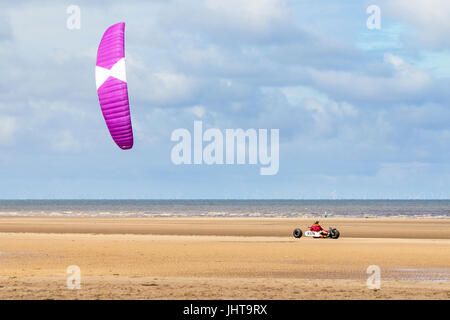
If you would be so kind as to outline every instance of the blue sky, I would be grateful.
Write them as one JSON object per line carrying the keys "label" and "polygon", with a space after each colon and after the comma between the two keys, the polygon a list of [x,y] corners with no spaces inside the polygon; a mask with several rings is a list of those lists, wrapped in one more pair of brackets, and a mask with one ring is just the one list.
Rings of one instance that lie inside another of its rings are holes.
{"label": "blue sky", "polygon": [[[0,4],[0,192],[0,198],[293,198],[298,199],[349,198],[450,198],[450,37],[450,2],[444,0],[328,1],[239,0],[157,1],[146,3],[135,1],[19,1]],[[225,128],[276,128],[280,130],[280,167],[277,176],[260,176],[259,165],[173,165],[170,158],[172,131],[178,128],[192,129],[194,120],[202,120],[205,127]],[[105,28],[119,21],[126,21],[127,75],[136,146],[123,152],[112,141],[101,114],[96,93],[94,73],[97,46]],[[381,8],[381,30],[368,30],[366,8],[375,4]],[[73,4],[81,8],[81,29],[66,29],[67,7]]]}

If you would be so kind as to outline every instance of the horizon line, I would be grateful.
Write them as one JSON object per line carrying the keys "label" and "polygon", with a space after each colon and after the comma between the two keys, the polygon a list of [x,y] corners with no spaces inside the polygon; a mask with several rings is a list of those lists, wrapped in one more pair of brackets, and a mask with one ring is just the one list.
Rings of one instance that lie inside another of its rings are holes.
{"label": "horizon line", "polygon": [[84,200],[101,201],[177,201],[356,201],[354,200],[361,201],[450,201],[450,198],[435,198],[431,199],[423,198],[341,198],[337,199],[327,198],[255,198],[14,198],[4,199],[0,198],[0,201],[72,201],[80,201]]}

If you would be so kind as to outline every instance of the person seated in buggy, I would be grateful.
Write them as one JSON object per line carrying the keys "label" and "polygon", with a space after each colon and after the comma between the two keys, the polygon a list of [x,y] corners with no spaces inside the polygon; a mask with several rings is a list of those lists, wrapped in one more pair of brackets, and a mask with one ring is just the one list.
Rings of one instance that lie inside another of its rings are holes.
{"label": "person seated in buggy", "polygon": [[326,231],[320,226],[319,221],[315,221],[315,222],[309,229],[310,231],[319,232],[321,236],[322,237],[326,237],[328,234],[328,232]]}

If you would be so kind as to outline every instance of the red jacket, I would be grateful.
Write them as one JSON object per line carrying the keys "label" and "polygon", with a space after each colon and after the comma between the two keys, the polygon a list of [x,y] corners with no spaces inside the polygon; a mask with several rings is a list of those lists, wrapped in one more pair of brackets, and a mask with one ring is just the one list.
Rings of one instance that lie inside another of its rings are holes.
{"label": "red jacket", "polygon": [[310,227],[310,231],[312,231],[319,232],[323,230],[323,228],[319,225],[313,225]]}

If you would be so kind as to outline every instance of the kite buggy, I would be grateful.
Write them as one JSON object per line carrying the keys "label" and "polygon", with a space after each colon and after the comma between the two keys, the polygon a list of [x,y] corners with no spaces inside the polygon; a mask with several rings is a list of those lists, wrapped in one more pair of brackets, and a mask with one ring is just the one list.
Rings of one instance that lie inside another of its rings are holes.
{"label": "kite buggy", "polygon": [[[309,230],[304,233],[305,236],[315,238],[327,238],[338,239],[340,235],[340,232],[335,228],[330,227],[327,232],[319,225],[319,221],[316,221],[310,228],[309,226]],[[302,230],[298,228],[296,228],[293,232],[293,236],[296,238],[301,238],[303,234]]]}

